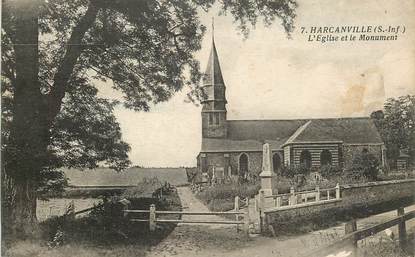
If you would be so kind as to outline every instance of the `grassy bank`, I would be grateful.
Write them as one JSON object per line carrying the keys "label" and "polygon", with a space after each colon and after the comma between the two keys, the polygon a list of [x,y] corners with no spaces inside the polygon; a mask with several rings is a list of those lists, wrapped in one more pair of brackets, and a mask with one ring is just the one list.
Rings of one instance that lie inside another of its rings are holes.
{"label": "grassy bank", "polygon": [[[175,228],[175,224],[160,224],[155,232],[150,233],[148,227],[148,223],[133,223],[123,216],[122,211],[122,205],[114,201],[108,201],[104,206],[92,211],[88,216],[73,220],[53,219],[48,220],[40,224],[41,232],[38,239],[25,241],[2,238],[2,256],[19,257],[45,256],[46,257],[68,257],[76,256],[80,257],[117,256],[123,257],[132,256],[145,256],[147,250],[152,246],[157,244],[167,236]],[[131,190],[122,196],[130,199],[132,209],[148,209],[150,204],[155,203],[158,210],[181,210],[180,200],[175,189],[168,192],[163,192],[164,197],[162,199],[152,198],[128,197],[131,196],[137,196],[137,191]],[[177,219],[178,217],[169,217]]]}

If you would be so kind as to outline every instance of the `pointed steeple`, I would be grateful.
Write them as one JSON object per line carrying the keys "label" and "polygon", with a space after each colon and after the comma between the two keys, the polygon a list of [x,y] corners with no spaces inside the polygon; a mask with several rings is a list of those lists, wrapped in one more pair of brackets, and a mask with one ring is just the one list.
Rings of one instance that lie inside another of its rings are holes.
{"label": "pointed steeple", "polygon": [[211,51],[209,57],[208,62],[203,81],[203,85],[214,85],[219,84],[224,85],[224,83],[221,70],[218,56],[213,35],[212,36],[212,42]]}
{"label": "pointed steeple", "polygon": [[225,94],[225,87],[218,56],[213,35],[214,33],[213,20],[212,22],[212,45],[206,71],[204,75],[202,90],[204,94],[202,101],[201,99],[202,106],[202,137],[207,138],[226,138],[227,134],[227,113],[226,106],[227,102]]}
{"label": "pointed steeple", "polygon": [[[209,101],[213,101],[217,103],[221,102],[225,104],[227,103],[225,95],[225,85],[222,74],[219,61],[218,55],[215,44],[214,35],[214,29],[213,18],[212,21],[212,43],[211,50],[208,61],[206,71],[203,78],[203,87],[206,94],[206,98],[203,102]],[[225,107],[220,108],[224,109]]]}

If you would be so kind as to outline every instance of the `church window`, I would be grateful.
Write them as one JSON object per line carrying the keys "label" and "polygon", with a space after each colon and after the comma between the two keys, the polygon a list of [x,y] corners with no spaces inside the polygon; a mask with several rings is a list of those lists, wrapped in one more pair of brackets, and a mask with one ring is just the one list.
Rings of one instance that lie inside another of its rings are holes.
{"label": "church window", "polygon": [[281,167],[281,159],[279,154],[277,153],[276,152],[273,156],[273,160],[272,158],[273,164],[273,170],[276,174],[277,172]]}
{"label": "church window", "polygon": [[248,156],[244,153],[242,153],[239,158],[239,174],[241,177],[245,177],[248,172]]}
{"label": "church window", "polygon": [[320,155],[320,161],[322,166],[325,165],[331,165],[332,163],[332,156],[329,150],[323,150]]}

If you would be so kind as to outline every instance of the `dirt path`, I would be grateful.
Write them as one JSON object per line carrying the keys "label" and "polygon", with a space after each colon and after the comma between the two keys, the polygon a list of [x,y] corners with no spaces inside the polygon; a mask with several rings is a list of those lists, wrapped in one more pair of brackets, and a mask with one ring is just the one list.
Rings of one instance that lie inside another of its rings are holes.
{"label": "dirt path", "polygon": [[[253,235],[248,239],[244,237],[243,233],[237,233],[234,225],[191,225],[179,224],[172,233],[159,244],[149,251],[147,256],[153,257],[168,256],[203,256],[201,257],[216,256],[243,257],[268,256],[284,257],[305,256],[311,251],[334,241],[338,238],[344,235],[344,223],[324,230],[316,231],[307,234],[294,236],[281,236],[274,238]],[[207,207],[194,197],[194,196],[188,187],[181,187],[178,191],[182,204],[186,211],[208,211]],[[373,216],[358,221],[359,228],[381,222],[396,216],[396,211]],[[188,220],[195,220],[202,217],[200,216],[185,216],[184,214],[183,219]],[[206,219],[219,220],[223,220],[222,217],[214,216],[201,216]],[[407,211],[415,209],[415,205],[404,209]],[[406,226],[411,227],[415,225],[415,220]],[[380,233],[379,237],[385,234]]]}

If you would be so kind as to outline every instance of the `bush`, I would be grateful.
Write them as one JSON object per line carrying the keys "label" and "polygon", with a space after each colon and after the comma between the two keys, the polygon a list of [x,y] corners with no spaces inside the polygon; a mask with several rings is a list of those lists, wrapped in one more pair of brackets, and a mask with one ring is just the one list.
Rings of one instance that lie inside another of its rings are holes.
{"label": "bush", "polygon": [[231,202],[229,199],[213,199],[208,203],[208,207],[210,211],[224,211],[233,210],[234,208],[234,203],[233,199]]}
{"label": "bush", "polygon": [[254,183],[246,183],[238,184],[240,183],[222,184],[218,184],[214,186],[204,188],[201,192],[197,193],[196,196],[204,203],[208,206],[210,210],[215,211],[226,211],[234,209],[234,200],[235,196],[239,196],[240,198],[253,197],[257,194],[260,188],[259,181]]}
{"label": "bush", "polygon": [[133,199],[134,198],[151,198],[156,191],[157,190],[163,187],[163,184],[159,181],[157,177],[153,177],[155,178],[145,178],[141,181],[135,187],[126,189],[121,196],[121,198]]}
{"label": "bush", "polygon": [[294,166],[285,166],[281,169],[280,174],[280,175],[285,177],[292,178],[296,175],[301,175],[299,174],[305,175],[309,174],[311,170],[303,165],[298,165]]}
{"label": "bush", "polygon": [[353,159],[351,167],[347,172],[346,176],[350,176],[354,178],[364,177],[370,180],[376,180],[379,172],[379,166],[380,164],[378,159],[372,154],[368,152],[362,152],[362,153],[355,155]]}
{"label": "bush", "polygon": [[[126,218],[122,211],[124,206],[118,201],[123,198],[127,198],[131,202],[130,209],[141,209],[148,210],[151,204],[155,204],[157,210],[172,210],[176,211],[181,210],[181,203],[177,191],[166,184],[158,190],[163,190],[163,198],[151,197],[135,197],[141,195],[144,191],[147,196],[147,191],[148,187],[143,191],[143,188],[136,188],[129,190],[121,196],[113,196],[109,198],[104,198],[103,204],[98,206],[86,216],[72,220],[64,217],[58,217],[41,222],[41,226],[44,233],[44,238],[52,243],[56,234],[62,234],[63,242],[90,243],[106,246],[117,244],[126,244],[135,243],[139,241],[144,244],[155,244],[164,238],[173,230],[176,225],[172,223],[165,223],[157,224],[158,228],[154,233],[149,234],[149,227],[147,222],[141,222],[132,224],[129,220],[131,218],[148,218],[148,214],[130,214]],[[166,219],[180,219],[180,215],[165,215]]]}
{"label": "bush", "polygon": [[335,177],[333,176],[338,176],[342,175],[343,170],[338,166],[326,165],[324,165],[320,167],[320,173],[322,177],[326,178]]}
{"label": "bush", "polygon": [[218,184],[214,186],[208,187],[198,194],[200,198],[209,200],[214,199],[227,199],[232,198],[232,199],[236,196],[243,198],[248,197],[252,197],[257,194],[260,187],[259,183],[255,183],[251,184],[245,183],[241,184],[235,183],[229,184]]}

